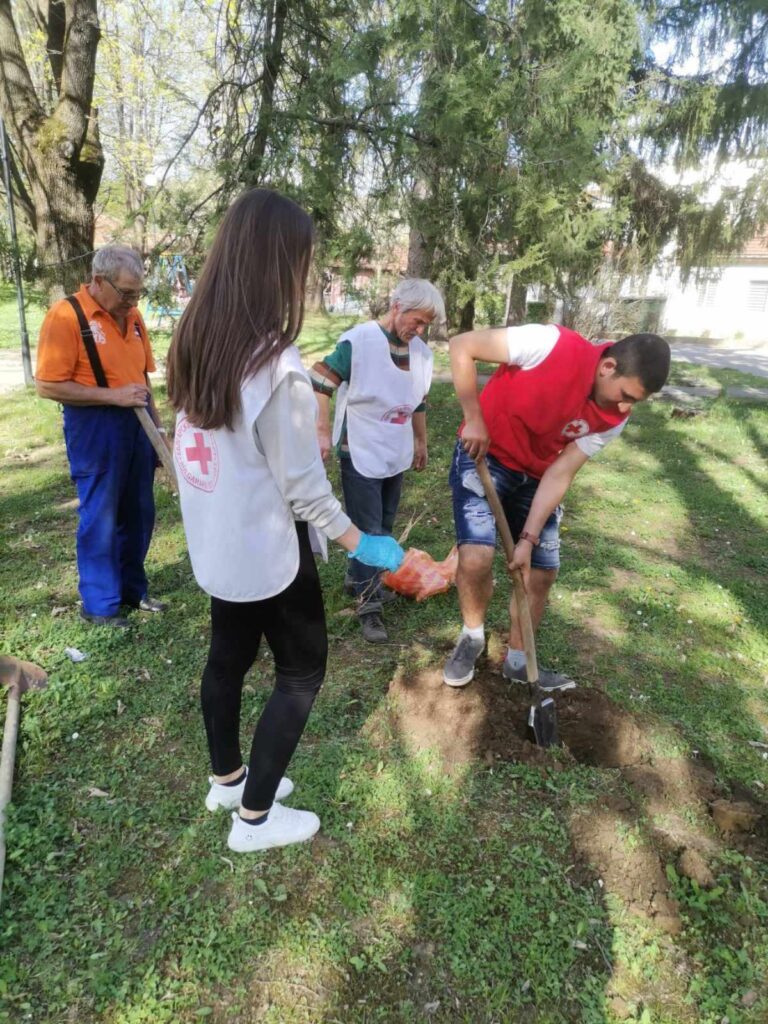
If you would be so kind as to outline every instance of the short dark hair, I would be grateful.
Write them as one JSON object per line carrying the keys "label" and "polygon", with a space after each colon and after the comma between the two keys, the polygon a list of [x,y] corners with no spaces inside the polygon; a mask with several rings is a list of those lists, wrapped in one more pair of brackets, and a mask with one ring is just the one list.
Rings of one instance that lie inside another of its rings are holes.
{"label": "short dark hair", "polygon": [[648,333],[629,335],[615,343],[604,351],[601,359],[611,358],[616,361],[615,375],[638,378],[648,394],[660,391],[668,379],[671,357],[669,344],[660,336]]}

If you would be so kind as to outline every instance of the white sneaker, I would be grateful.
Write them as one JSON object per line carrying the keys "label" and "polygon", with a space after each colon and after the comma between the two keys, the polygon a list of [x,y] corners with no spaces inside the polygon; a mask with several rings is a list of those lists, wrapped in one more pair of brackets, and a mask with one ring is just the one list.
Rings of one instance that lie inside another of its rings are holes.
{"label": "white sneaker", "polygon": [[[208,810],[214,812],[219,808],[230,810],[239,808],[244,791],[246,778],[236,786],[228,786],[216,783],[211,775],[208,780],[211,787],[205,801],[205,805]],[[290,779],[283,777],[280,781],[274,800],[284,800],[294,791],[294,785]]]}
{"label": "white sneaker", "polygon": [[264,824],[256,826],[248,824],[242,820],[237,812],[232,814],[233,823],[226,843],[231,850],[242,853],[284,846],[309,840],[313,837],[320,827],[320,821],[317,815],[312,812],[286,807],[276,801],[270,810],[268,819]]}

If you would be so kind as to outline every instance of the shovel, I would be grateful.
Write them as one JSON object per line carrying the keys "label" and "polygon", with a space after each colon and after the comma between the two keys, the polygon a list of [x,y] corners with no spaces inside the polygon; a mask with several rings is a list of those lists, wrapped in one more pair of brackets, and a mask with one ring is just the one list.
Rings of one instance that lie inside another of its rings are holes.
{"label": "shovel", "polygon": [[[528,716],[528,737],[531,742],[545,748],[559,745],[555,702],[551,696],[546,696],[540,687],[533,628],[522,573],[516,569],[512,574],[514,592],[526,659],[526,670],[532,702]],[[497,528],[500,534],[507,561],[511,564],[514,554],[515,544],[503,508],[484,458],[476,460],[477,472],[494,515]]]}
{"label": "shovel", "polygon": [[9,656],[0,656],[0,685],[8,687],[8,699],[0,764],[0,900],[2,896],[2,887],[4,872],[6,850],[5,845],[5,809],[11,798],[16,745],[20,714],[20,700],[24,692],[29,689],[44,689],[47,685],[47,676],[44,670],[38,666]]}

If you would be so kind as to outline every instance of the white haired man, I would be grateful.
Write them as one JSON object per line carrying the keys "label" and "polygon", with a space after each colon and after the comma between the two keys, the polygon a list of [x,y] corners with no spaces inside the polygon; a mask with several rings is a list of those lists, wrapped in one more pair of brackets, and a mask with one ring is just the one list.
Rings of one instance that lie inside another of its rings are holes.
{"label": "white haired man", "polygon": [[[412,467],[419,472],[427,466],[426,398],[431,384],[433,356],[422,337],[431,322],[445,320],[444,302],[436,286],[423,279],[403,279],[391,294],[389,311],[381,318],[358,325],[343,334],[334,351],[312,367],[311,376],[318,404],[318,438],[324,460],[334,444],[338,452],[346,511],[356,526],[365,533],[391,536],[400,497],[404,470]],[[382,601],[387,599],[379,581],[379,571],[351,558],[344,588],[358,597],[358,613],[364,639],[375,644],[387,641],[387,634],[382,615]],[[330,426],[330,401],[337,391],[333,433]]]}
{"label": "white haired man", "polygon": [[144,323],[136,306],[142,295],[144,268],[140,255],[130,248],[116,245],[102,248],[94,256],[91,279],[75,294],[55,303],[47,314],[40,331],[36,375],[37,394],[63,405],[63,426],[71,474],[79,499],[77,558],[83,618],[97,624],[124,628],[130,623],[118,613],[122,605],[149,611],[162,611],[165,605],[149,597],[144,564],[154,525],[153,480],[156,456],[132,408],[147,407],[158,425],[148,374],[156,368]]}

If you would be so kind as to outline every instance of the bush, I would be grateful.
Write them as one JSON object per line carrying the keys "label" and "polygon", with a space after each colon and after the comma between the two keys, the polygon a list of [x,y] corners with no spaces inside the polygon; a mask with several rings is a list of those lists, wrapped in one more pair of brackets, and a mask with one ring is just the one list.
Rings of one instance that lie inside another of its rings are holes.
{"label": "bush", "polygon": [[546,301],[529,301],[526,306],[526,323],[550,323],[554,310],[553,303]]}

